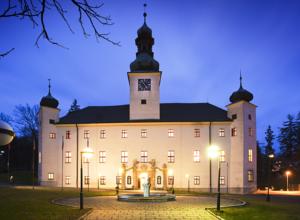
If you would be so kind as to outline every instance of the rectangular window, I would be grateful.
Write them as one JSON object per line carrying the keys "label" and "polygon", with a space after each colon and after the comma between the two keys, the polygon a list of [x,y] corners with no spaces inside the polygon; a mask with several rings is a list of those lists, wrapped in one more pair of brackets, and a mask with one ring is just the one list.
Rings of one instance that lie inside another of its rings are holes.
{"label": "rectangular window", "polygon": [[174,129],[168,129],[168,137],[174,137],[175,136],[174,131]]}
{"label": "rectangular window", "polygon": [[53,119],[49,119],[49,124],[55,124],[55,120]]}
{"label": "rectangular window", "polygon": [[231,136],[237,136],[237,129],[236,128],[232,128],[231,131]]}
{"label": "rectangular window", "polygon": [[131,185],[132,184],[132,180],[131,176],[127,176],[127,185]]}
{"label": "rectangular window", "polygon": [[48,173],[48,180],[54,180],[54,173]]}
{"label": "rectangular window", "polygon": [[222,150],[220,152],[220,159],[219,157],[220,161],[221,162],[225,162],[225,152],[226,151]]}
{"label": "rectangular window", "polygon": [[65,154],[65,163],[71,163],[72,157],[71,156],[71,152],[70,151],[66,151]]}
{"label": "rectangular window", "polygon": [[52,132],[49,133],[49,138],[52,139],[56,139],[56,133]]}
{"label": "rectangular window", "polygon": [[142,103],[143,105],[146,104],[147,104],[147,103],[146,99],[142,99],[141,101],[141,105]]}
{"label": "rectangular window", "polygon": [[127,130],[122,130],[121,133],[121,137],[123,138],[127,138],[128,136]]}
{"label": "rectangular window", "polygon": [[194,150],[193,155],[194,162],[200,162],[200,151],[198,150]]}
{"label": "rectangular window", "polygon": [[223,128],[219,128],[219,137],[225,137],[225,129]]}
{"label": "rectangular window", "polygon": [[84,130],[84,139],[89,139],[90,135],[89,134],[89,130]]}
{"label": "rectangular window", "polygon": [[105,130],[100,130],[100,139],[105,139],[106,138],[106,134]]}
{"label": "rectangular window", "polygon": [[70,185],[71,184],[70,180],[70,176],[66,176],[65,179],[65,183],[66,185]]}
{"label": "rectangular window", "polygon": [[90,177],[88,176],[84,176],[84,183],[85,185],[89,185],[90,183]]}
{"label": "rectangular window", "polygon": [[147,151],[141,151],[141,162],[143,163],[147,163],[148,161],[148,155]]}
{"label": "rectangular window", "polygon": [[106,161],[106,151],[99,151],[99,163],[105,163]]}
{"label": "rectangular window", "polygon": [[168,176],[168,185],[174,185],[174,176]]}
{"label": "rectangular window", "polygon": [[121,154],[121,163],[128,163],[128,152],[126,151],[122,151]]}
{"label": "rectangular window", "polygon": [[200,137],[200,129],[194,129],[194,137]]}
{"label": "rectangular window", "polygon": [[100,176],[100,185],[106,185],[106,177],[104,176]]}
{"label": "rectangular window", "polygon": [[252,120],[252,115],[250,114],[248,114],[248,119],[251,120]]}
{"label": "rectangular window", "polygon": [[232,120],[238,119],[237,118],[237,114],[233,114],[232,116]]}
{"label": "rectangular window", "polygon": [[200,185],[200,176],[194,176],[194,185]]}
{"label": "rectangular window", "polygon": [[220,185],[225,185],[225,176],[220,176]]}
{"label": "rectangular window", "polygon": [[70,133],[71,134],[69,130],[67,131],[66,132],[66,139],[71,139]]}
{"label": "rectangular window", "polygon": [[248,170],[248,182],[253,182],[254,181],[253,170]]}
{"label": "rectangular window", "polygon": [[248,149],[248,162],[253,162],[253,153],[252,149]]}
{"label": "rectangular window", "polygon": [[141,132],[141,138],[146,138],[147,136],[147,130],[146,129],[142,129]]}
{"label": "rectangular window", "polygon": [[168,163],[174,163],[175,161],[175,151],[173,150],[169,150],[168,153]]}
{"label": "rectangular window", "polygon": [[253,129],[252,128],[248,128],[249,136],[253,136]]}
{"label": "rectangular window", "polygon": [[161,185],[161,176],[157,176],[157,184],[160,185]]}
{"label": "rectangular window", "polygon": [[116,183],[117,185],[121,184],[121,176],[116,176]]}

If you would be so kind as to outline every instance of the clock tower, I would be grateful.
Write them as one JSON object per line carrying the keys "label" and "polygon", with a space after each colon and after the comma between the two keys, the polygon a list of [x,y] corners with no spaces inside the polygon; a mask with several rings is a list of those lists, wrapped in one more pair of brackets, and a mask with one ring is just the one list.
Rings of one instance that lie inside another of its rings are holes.
{"label": "clock tower", "polygon": [[146,22],[146,18],[147,14],[144,12],[144,23],[141,28],[139,28],[137,32],[138,36],[135,41],[138,50],[136,54],[136,58],[130,65],[130,72],[128,72],[128,77],[130,88],[130,120],[152,120],[150,119],[159,120],[160,118],[160,89],[161,71],[159,71],[159,64],[153,57],[152,47],[154,44],[154,40],[152,36],[152,30],[147,26]]}

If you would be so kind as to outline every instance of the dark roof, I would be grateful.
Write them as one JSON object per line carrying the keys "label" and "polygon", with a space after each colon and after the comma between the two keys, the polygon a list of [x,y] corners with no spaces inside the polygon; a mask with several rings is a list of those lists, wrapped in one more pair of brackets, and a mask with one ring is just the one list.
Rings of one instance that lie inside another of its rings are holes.
{"label": "dark roof", "polygon": [[227,116],[227,111],[215,106],[208,103],[166,103],[164,104],[160,104],[160,120],[129,120],[129,105],[109,106],[93,106],[87,107],[83,109],[69,113],[65,116],[61,118],[58,124],[77,124],[94,123],[117,123],[140,122],[207,122],[211,121],[214,122],[231,121]]}

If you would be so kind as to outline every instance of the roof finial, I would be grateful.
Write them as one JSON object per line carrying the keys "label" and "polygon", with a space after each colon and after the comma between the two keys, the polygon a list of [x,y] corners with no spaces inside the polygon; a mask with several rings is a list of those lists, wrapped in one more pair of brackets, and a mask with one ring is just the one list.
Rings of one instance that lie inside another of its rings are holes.
{"label": "roof finial", "polygon": [[240,86],[242,89],[242,73],[240,69]]}
{"label": "roof finial", "polygon": [[146,10],[147,4],[145,2],[143,6],[144,6],[144,14],[143,12],[144,19],[144,23],[146,23],[146,19],[147,15]]}
{"label": "roof finial", "polygon": [[51,95],[51,79],[49,77],[48,82],[48,94]]}

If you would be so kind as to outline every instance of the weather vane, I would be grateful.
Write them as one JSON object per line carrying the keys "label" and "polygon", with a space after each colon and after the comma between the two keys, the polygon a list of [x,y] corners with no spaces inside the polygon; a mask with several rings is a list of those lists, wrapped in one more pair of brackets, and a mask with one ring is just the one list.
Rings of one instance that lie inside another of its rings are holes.
{"label": "weather vane", "polygon": [[51,79],[49,77],[48,82],[49,93],[50,95],[51,83]]}
{"label": "weather vane", "polygon": [[144,22],[146,22],[146,17],[147,15],[146,10],[147,4],[145,2],[143,6],[144,6],[144,13],[143,14],[144,18]]}

